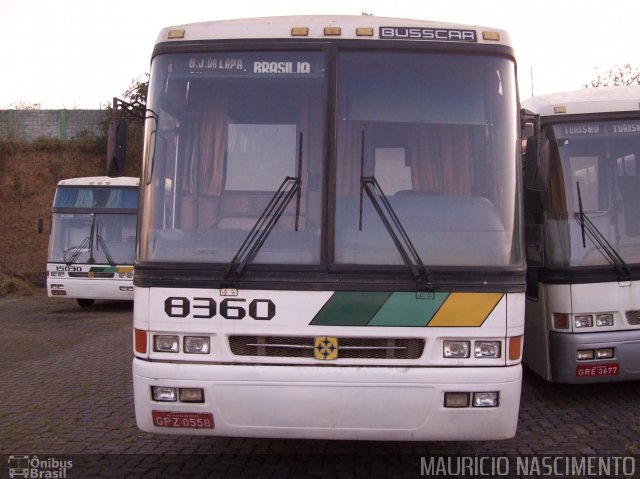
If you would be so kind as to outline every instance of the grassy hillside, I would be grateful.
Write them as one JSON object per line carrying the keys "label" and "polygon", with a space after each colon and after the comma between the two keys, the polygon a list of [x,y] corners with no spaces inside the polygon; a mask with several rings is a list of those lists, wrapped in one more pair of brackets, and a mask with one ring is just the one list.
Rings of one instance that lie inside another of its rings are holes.
{"label": "grassy hillside", "polygon": [[[2,207],[0,214],[2,226],[0,230],[0,274],[11,277],[21,277],[36,284],[43,283],[51,216],[51,205],[57,182],[62,179],[73,177],[104,175],[106,170],[106,143],[104,139],[87,139],[77,138],[66,142],[55,140],[40,140],[33,143],[27,143],[15,141],[0,142],[0,203]],[[37,228],[39,217],[44,225],[44,232],[39,234]]]}

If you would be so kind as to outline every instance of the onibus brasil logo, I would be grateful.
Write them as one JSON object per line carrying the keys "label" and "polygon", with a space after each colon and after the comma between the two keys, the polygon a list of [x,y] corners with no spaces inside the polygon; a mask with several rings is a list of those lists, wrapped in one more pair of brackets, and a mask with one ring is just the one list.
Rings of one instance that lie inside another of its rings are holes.
{"label": "onibus brasil logo", "polygon": [[63,460],[51,457],[41,458],[37,456],[21,455],[10,455],[8,458],[9,478],[13,478],[17,477],[45,479],[62,479],[67,478],[68,470],[74,466],[71,460]]}

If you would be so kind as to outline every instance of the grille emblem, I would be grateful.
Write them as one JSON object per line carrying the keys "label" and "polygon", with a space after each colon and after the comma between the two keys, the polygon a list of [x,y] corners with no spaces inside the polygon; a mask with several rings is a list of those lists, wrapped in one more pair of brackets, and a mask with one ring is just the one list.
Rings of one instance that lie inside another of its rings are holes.
{"label": "grille emblem", "polygon": [[314,355],[315,359],[322,360],[330,360],[337,359],[338,355],[338,338],[334,337],[316,337],[314,343]]}

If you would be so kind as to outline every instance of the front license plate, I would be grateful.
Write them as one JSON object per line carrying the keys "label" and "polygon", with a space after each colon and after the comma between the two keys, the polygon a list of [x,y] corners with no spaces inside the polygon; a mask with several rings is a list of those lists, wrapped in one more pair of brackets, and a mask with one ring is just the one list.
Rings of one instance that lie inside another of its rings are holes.
{"label": "front license plate", "polygon": [[179,412],[159,411],[153,410],[152,413],[153,424],[158,427],[182,428],[201,429],[214,429],[214,422],[213,415],[209,413],[199,413]]}
{"label": "front license plate", "polygon": [[576,377],[586,377],[609,376],[614,376],[618,375],[619,371],[619,365],[616,363],[606,363],[608,364],[590,365],[578,365],[576,368]]}

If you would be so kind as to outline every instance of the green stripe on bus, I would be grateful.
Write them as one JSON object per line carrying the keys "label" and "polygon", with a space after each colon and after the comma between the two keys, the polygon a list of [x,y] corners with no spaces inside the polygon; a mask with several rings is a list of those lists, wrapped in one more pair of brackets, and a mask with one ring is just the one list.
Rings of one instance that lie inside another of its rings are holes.
{"label": "green stripe on bus", "polygon": [[109,273],[113,273],[117,272],[117,268],[115,267],[91,267],[89,271],[90,272],[98,272]]}
{"label": "green stripe on bus", "polygon": [[450,293],[433,293],[433,299],[418,299],[416,292],[395,292],[388,300],[368,324],[370,326],[394,326],[409,327],[413,326],[422,327],[426,326],[448,297]]}
{"label": "green stripe on bus", "polygon": [[385,303],[391,294],[388,292],[335,292],[313,319],[310,324],[315,325],[348,326],[366,326]]}

